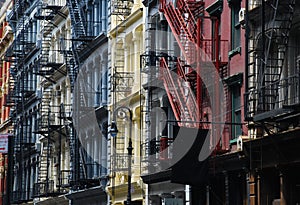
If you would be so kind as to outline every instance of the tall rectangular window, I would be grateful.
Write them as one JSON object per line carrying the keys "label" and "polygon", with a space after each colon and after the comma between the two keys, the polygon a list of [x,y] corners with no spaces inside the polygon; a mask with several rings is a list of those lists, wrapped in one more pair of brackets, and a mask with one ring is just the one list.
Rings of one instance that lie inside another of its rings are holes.
{"label": "tall rectangular window", "polygon": [[231,9],[231,50],[235,50],[239,48],[241,45],[241,26],[239,20],[239,13],[241,9],[241,0],[234,0],[236,1],[232,1],[230,5]]}
{"label": "tall rectangular window", "polygon": [[232,104],[231,109],[232,107],[231,118],[232,125],[231,128],[232,133],[231,136],[231,140],[238,139],[236,138],[240,135],[242,135],[242,127],[240,123],[241,123],[241,90],[240,86],[233,86],[231,89],[231,100]]}

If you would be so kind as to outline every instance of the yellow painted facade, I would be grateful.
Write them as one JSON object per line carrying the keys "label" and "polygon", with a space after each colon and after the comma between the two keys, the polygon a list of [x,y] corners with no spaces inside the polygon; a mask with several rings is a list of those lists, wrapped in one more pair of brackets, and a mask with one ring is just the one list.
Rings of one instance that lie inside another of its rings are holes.
{"label": "yellow painted facade", "polygon": [[133,150],[132,160],[131,196],[131,200],[136,202],[143,203],[144,185],[140,177],[141,173],[140,145],[142,140],[141,125],[141,116],[142,104],[144,97],[140,89],[141,85],[140,60],[140,56],[144,51],[144,17],[143,13],[145,9],[140,0],[135,0],[131,5],[129,15],[119,13],[112,15],[111,28],[108,32],[111,48],[110,53],[112,85],[111,103],[109,107],[111,116],[119,114],[114,112],[118,107],[123,106],[128,107],[132,113],[132,124],[131,129],[127,120],[116,118],[116,122],[119,132],[115,139],[111,137],[111,163],[114,164],[114,155],[121,156],[126,166],[121,167],[121,165],[116,163],[117,167],[111,167],[109,187],[107,187],[107,191],[111,197],[112,204],[123,204],[127,197],[128,191],[128,167],[126,162],[127,158],[127,151],[130,129],[131,133]]}

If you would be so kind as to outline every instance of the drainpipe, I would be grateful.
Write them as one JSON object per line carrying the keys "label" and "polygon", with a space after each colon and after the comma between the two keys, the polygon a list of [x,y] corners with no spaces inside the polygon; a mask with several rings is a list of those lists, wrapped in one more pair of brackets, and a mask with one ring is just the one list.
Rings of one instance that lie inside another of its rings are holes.
{"label": "drainpipe", "polygon": [[248,172],[246,175],[246,181],[247,185],[246,188],[247,196],[246,205],[251,205],[250,202],[250,175]]}
{"label": "drainpipe", "polygon": [[225,205],[229,205],[229,180],[228,173],[225,171],[224,175],[225,173]]}
{"label": "drainpipe", "polygon": [[185,185],[185,205],[191,205],[191,201],[190,203],[191,199],[191,186],[189,185]]}
{"label": "drainpipe", "polygon": [[260,175],[258,173],[257,178],[257,200],[258,204],[256,205],[260,205],[261,204],[260,189],[261,183],[260,179]]}
{"label": "drainpipe", "polygon": [[279,175],[280,179],[280,205],[286,205],[286,203],[284,195],[284,185],[283,174],[281,171]]}
{"label": "drainpipe", "polygon": [[206,187],[206,205],[209,205],[210,203],[210,193],[209,192],[210,188],[208,184]]}
{"label": "drainpipe", "polygon": [[144,184],[145,186],[145,205],[149,205],[149,188],[148,184]]}

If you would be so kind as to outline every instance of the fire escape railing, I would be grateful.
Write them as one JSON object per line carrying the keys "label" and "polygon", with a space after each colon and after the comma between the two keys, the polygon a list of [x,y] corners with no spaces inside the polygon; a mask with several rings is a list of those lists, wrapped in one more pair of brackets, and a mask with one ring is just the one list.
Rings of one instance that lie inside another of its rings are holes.
{"label": "fire escape railing", "polygon": [[[194,1],[178,0],[176,7],[172,2],[168,2],[165,0],[161,0],[160,5],[160,9],[164,14],[167,21],[171,29],[185,59],[186,63],[177,62],[177,72],[180,72],[181,80],[185,83],[180,83],[176,82],[172,79],[168,70],[170,69],[166,59],[160,62],[161,75],[175,116],[180,126],[197,127],[203,126],[199,122],[202,118],[202,105],[203,103],[202,90],[201,69],[200,60],[210,61],[214,63],[217,71],[220,71],[220,67],[228,62],[228,41],[222,40],[215,33],[213,39],[206,39],[202,34],[201,29],[202,23],[207,17],[204,16],[204,1]],[[219,26],[218,19],[214,19],[216,28],[215,29],[217,32]],[[189,67],[191,72],[183,71],[182,67]],[[188,77],[193,71],[193,79]],[[181,123],[185,121],[190,121],[195,123]],[[183,95],[188,91],[189,95],[187,96]],[[185,85],[183,89],[183,84]]]}
{"label": "fire escape railing", "polygon": [[[288,49],[289,33],[291,29],[294,11],[295,0],[282,1],[276,0],[268,4],[262,1],[259,5],[255,5],[255,7],[264,6],[265,10],[269,13],[270,18],[265,20],[264,25],[262,25],[261,34],[258,39],[250,38],[251,47],[249,47],[248,53],[248,70],[250,71],[248,75],[248,90],[245,96],[245,119],[252,121],[256,115],[263,115],[266,113],[265,118],[268,118],[269,112],[273,112],[276,109],[281,108],[280,101],[280,93],[284,86],[282,76],[284,65],[284,61],[286,58],[286,50]],[[258,40],[258,45],[253,43]]]}
{"label": "fire escape railing", "polygon": [[[179,75],[174,72],[172,73],[165,59],[166,58],[161,58],[160,63],[160,76],[164,83],[165,89],[166,87],[167,94],[170,100],[170,103],[174,112],[177,121],[180,126],[193,127],[197,127],[197,122],[199,121],[198,112],[199,114],[198,108],[194,94],[185,76],[185,74],[179,60],[176,63],[177,71]],[[196,123],[191,123],[195,121]]]}

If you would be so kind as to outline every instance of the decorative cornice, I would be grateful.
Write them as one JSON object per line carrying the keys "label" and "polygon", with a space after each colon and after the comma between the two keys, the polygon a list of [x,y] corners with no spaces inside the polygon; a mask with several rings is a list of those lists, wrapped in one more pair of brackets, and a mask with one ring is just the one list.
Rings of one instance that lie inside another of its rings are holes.
{"label": "decorative cornice", "polygon": [[[138,9],[133,13],[129,16],[116,27],[112,29],[109,33],[109,36],[113,38],[115,38],[117,34],[118,33],[119,33],[123,32],[126,28],[134,23],[143,16],[143,8],[139,8],[141,9]],[[126,24],[126,27],[125,26]]]}
{"label": "decorative cornice", "polygon": [[222,13],[223,9],[223,0],[218,0],[206,8],[206,10],[209,14],[211,16],[218,16]]}
{"label": "decorative cornice", "polygon": [[230,87],[237,86],[242,86],[243,80],[243,73],[239,72],[241,73],[238,73],[234,75],[232,75],[224,79],[225,83]]}
{"label": "decorative cornice", "polygon": [[5,25],[3,32],[4,30],[4,34],[0,40],[0,46],[1,50],[0,55],[1,57],[6,50],[5,48],[8,48],[10,44],[11,40],[13,37],[13,32],[10,26],[8,24],[6,27]]}

